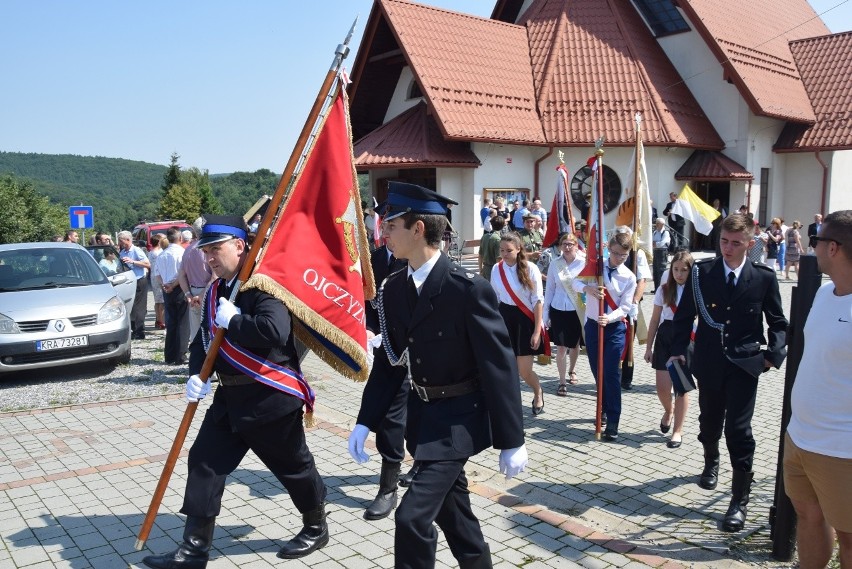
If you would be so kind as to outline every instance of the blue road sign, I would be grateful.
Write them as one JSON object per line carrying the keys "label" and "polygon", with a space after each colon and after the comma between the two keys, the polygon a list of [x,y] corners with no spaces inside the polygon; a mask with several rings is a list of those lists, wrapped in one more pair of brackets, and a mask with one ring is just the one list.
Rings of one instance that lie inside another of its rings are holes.
{"label": "blue road sign", "polygon": [[70,206],[69,209],[70,227],[73,229],[88,229],[94,227],[93,216],[93,206]]}

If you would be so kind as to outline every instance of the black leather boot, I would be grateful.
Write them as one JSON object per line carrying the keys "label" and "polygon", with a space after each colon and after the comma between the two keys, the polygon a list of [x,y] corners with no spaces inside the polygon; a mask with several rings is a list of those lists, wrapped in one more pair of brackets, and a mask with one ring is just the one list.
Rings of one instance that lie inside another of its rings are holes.
{"label": "black leather boot", "polygon": [[419,467],[419,463],[415,460],[407,473],[399,477],[399,486],[407,488],[411,483]]}
{"label": "black leather boot", "polygon": [[709,490],[713,490],[717,487],[718,481],[718,475],[720,459],[718,444],[712,446],[704,444],[704,469],[700,475],[699,486],[704,489]]}
{"label": "black leather boot", "polygon": [[490,550],[486,544],[485,552],[477,557],[469,559],[460,560],[459,565],[460,569],[492,569],[492,562],[490,554]]}
{"label": "black leather boot", "polygon": [[728,509],[723,521],[722,530],[728,532],[737,532],[743,529],[747,514],[747,507],[750,497],[750,490],[753,479],[753,472],[747,472],[734,470],[732,474],[732,498]]}
{"label": "black leather boot", "polygon": [[215,517],[206,518],[191,516],[187,516],[182,544],[172,553],[161,555],[144,557],[142,561],[146,566],[155,569],[205,569],[209,558],[209,551],[211,547],[212,537],[215,526]]}
{"label": "black leather boot", "polygon": [[400,463],[396,462],[383,461],[381,470],[379,491],[376,497],[366,510],[363,517],[368,520],[378,520],[387,517],[397,505],[397,486],[399,479]]}
{"label": "black leather boot", "polygon": [[294,559],[303,557],[324,546],[329,542],[329,534],[326,521],[325,504],[323,503],[316,510],[303,514],[303,522],[304,526],[301,531],[281,548],[277,555],[280,559]]}

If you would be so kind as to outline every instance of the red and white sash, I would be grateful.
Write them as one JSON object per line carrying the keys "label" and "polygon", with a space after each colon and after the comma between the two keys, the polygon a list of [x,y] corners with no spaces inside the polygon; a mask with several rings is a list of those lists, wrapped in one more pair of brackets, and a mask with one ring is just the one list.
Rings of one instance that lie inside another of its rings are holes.
{"label": "red and white sash", "polygon": [[[517,297],[509,283],[504,270],[504,262],[500,261],[497,265],[503,285],[512,300],[525,316],[527,316],[535,325],[535,317],[532,311]],[[544,344],[544,355],[549,356],[551,355],[550,339],[546,329],[542,323],[541,330],[541,340]]]}
{"label": "red and white sash", "polygon": [[[291,369],[269,361],[245,349],[234,344],[225,337],[219,348],[219,353],[227,363],[240,372],[266,385],[300,399],[306,404],[306,414],[312,414],[314,406],[315,393],[301,373]],[[210,334],[215,335],[218,329],[215,320],[218,300],[217,293],[222,280],[218,279],[211,285],[207,298],[207,322]]]}

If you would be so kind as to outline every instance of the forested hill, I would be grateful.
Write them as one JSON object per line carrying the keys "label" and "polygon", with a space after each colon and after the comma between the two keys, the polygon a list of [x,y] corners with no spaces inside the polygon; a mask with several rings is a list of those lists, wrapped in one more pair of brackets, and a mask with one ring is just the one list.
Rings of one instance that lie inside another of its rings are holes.
{"label": "forested hill", "polygon": [[[64,207],[72,205],[91,205],[95,207],[95,229],[113,232],[123,229],[130,229],[141,220],[156,220],[166,166],[118,158],[4,152],[0,151],[0,176],[7,174],[31,183],[37,192],[49,198],[51,202]],[[257,172],[210,176],[212,192],[226,213],[243,214],[261,195],[273,193],[281,176],[263,168]]]}

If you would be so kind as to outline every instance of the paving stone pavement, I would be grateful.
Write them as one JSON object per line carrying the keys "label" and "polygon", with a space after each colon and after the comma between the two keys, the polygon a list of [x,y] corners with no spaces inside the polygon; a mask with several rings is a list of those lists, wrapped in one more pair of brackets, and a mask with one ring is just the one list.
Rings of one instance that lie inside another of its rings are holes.
{"label": "paving stone pavement", "polygon": [[[654,371],[640,359],[645,347],[638,346],[634,390],[624,393],[620,442],[607,443],[594,440],[595,392],[585,354],[578,360],[579,384],[570,388],[569,397],[556,397],[557,375],[555,364],[535,367],[545,389],[545,414],[533,418],[530,409],[532,392],[521,383],[529,462],[528,470],[507,483],[497,471],[497,452],[492,449],[472,458],[467,467],[472,501],[492,550],[495,567],[562,568],[790,567],[770,558],[768,515],[774,489],[784,369],[767,373],[761,380],[753,425],[757,443],[754,490],[745,531],[729,535],[718,529],[729,499],[730,467],[723,459],[719,489],[708,493],[695,484],[702,465],[701,447],[697,440],[697,397],[692,400],[680,449],[668,449],[658,427],[663,412],[654,391]],[[135,551],[136,538],[186,404],[181,396],[156,397],[0,414],[0,567],[20,569],[140,567],[144,555],[172,550],[181,538],[183,519],[178,513],[185,483],[186,449],[179,460],[144,551]],[[343,378],[311,354],[303,368],[317,394],[317,426],[306,435],[329,491],[330,544],[305,559],[285,562],[287,567],[350,568],[385,568],[393,566],[393,519],[366,522],[361,515],[377,489],[380,458],[359,466],[349,458],[345,443],[360,404],[362,385]],[[229,480],[214,538],[211,569],[282,567],[275,555],[281,543],[300,529],[300,518],[280,485],[251,453]],[[457,566],[443,538],[439,539],[438,568]],[[202,402],[187,441],[191,442],[209,398]],[[784,282],[781,289],[788,315],[792,283]],[[643,310],[650,312],[651,295],[646,295]]]}

